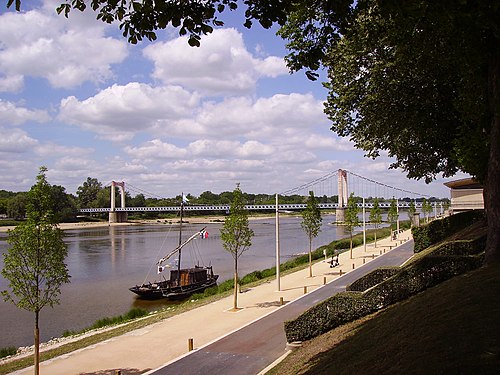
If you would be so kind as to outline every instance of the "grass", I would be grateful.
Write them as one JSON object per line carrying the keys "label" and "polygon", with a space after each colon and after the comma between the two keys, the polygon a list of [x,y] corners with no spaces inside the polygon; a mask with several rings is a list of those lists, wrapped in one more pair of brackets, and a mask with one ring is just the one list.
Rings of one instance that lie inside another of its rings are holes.
{"label": "grass", "polygon": [[500,367],[500,323],[498,319],[500,315],[500,266],[482,268],[454,278],[378,313],[340,327],[310,341],[291,354],[281,363],[268,373],[272,374],[387,374],[497,374]]}

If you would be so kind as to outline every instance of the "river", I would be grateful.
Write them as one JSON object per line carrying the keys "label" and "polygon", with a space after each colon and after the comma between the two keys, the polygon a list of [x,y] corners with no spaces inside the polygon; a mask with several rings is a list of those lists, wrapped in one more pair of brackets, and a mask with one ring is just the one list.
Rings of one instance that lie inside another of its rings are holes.
{"label": "river", "polygon": [[[65,330],[79,330],[89,326],[98,319],[123,314],[135,306],[151,310],[167,305],[168,301],[145,301],[137,299],[128,287],[157,279],[155,262],[178,244],[178,225],[157,224],[155,225],[119,226],[65,230],[65,240],[68,246],[68,256],[66,260],[72,282],[63,286],[59,305],[44,308],[41,313],[40,325],[41,341],[47,341],[53,337],[60,337]],[[183,239],[207,225],[208,239],[197,239],[183,249],[181,258],[183,266],[192,266],[196,259],[202,266],[203,264],[195,254],[200,254],[207,265],[212,264],[215,273],[220,275],[219,281],[230,279],[233,273],[233,257],[223,249],[219,233],[222,223],[211,223],[201,225],[183,224]],[[250,220],[250,226],[255,232],[251,247],[239,258],[239,274],[243,276],[253,271],[273,267],[275,263],[275,218]],[[0,305],[0,347],[32,345],[33,337],[34,314],[17,308],[12,303],[1,300]],[[308,240],[300,225],[301,217],[280,217],[281,263],[296,254],[308,252]],[[316,247],[346,236],[343,228],[332,224],[335,216],[323,216],[322,230],[312,244]],[[0,254],[7,250],[6,234],[0,232]],[[0,290],[7,290],[7,281],[0,276]],[[0,265],[3,269],[3,255],[0,260]]]}

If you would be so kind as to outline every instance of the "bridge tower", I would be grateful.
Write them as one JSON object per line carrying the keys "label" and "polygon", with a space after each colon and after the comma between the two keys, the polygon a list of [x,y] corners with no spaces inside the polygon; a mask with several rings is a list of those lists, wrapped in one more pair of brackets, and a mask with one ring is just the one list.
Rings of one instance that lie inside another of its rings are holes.
{"label": "bridge tower", "polygon": [[111,181],[111,209],[109,213],[109,223],[119,223],[126,222],[128,216],[127,212],[121,211],[116,212],[115,193],[115,186],[118,186],[120,190],[121,204],[121,208],[125,208],[125,182],[119,182]]}
{"label": "bridge tower", "polygon": [[347,173],[345,170],[339,169],[338,172],[338,207],[336,210],[336,222],[344,222],[345,218],[345,210],[347,205],[348,199],[348,194]]}

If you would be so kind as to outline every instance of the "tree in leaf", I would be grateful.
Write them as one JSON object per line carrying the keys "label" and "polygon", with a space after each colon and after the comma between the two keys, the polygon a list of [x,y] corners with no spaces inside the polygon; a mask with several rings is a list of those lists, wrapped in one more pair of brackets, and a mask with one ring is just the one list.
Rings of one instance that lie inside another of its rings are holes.
{"label": "tree in leaf", "polygon": [[352,255],[353,245],[353,231],[355,227],[359,226],[359,220],[358,216],[359,212],[359,208],[357,204],[353,193],[351,193],[348,200],[347,205],[344,216],[344,222],[345,228],[349,231],[350,237],[350,258],[353,259],[353,253]]}
{"label": "tree in leaf", "polygon": [[46,179],[46,167],[41,167],[36,183],[28,192],[27,219],[13,230],[9,231],[7,241],[10,246],[4,256],[4,265],[1,274],[9,283],[8,290],[1,291],[4,299],[13,303],[18,307],[35,313],[34,336],[35,353],[34,358],[35,374],[39,374],[39,345],[40,341],[39,328],[39,315],[42,308],[59,304],[60,287],[63,283],[68,283],[70,278],[65,262],[67,251],[62,232],[57,226],[52,209],[54,205],[52,190]]}
{"label": "tree in leaf", "polygon": [[414,201],[410,201],[410,202],[408,210],[408,216],[412,226],[413,226],[414,222],[414,218],[416,213],[416,207]]}
{"label": "tree in leaf", "polygon": [[307,203],[306,209],[302,211],[302,220],[301,225],[302,229],[306,232],[309,240],[309,276],[312,277],[313,276],[312,269],[312,243],[314,238],[317,237],[321,229],[322,219],[318,204],[313,191],[310,191]]}
{"label": "tree in leaf", "polygon": [[220,231],[222,243],[225,250],[230,253],[234,260],[234,299],[233,308],[234,310],[238,309],[237,299],[238,293],[238,284],[239,280],[238,275],[238,260],[242,253],[249,249],[251,245],[251,240],[254,234],[253,230],[249,228],[248,214],[245,208],[245,203],[243,199],[243,195],[238,184],[232,194],[232,201],[230,205],[229,215],[225,220],[223,226]]}
{"label": "tree in leaf", "polygon": [[387,219],[390,224],[391,228],[392,229],[396,229],[396,223],[399,217],[397,206],[397,203],[395,198],[394,197],[391,201],[388,213]]}
{"label": "tree in leaf", "polygon": [[87,177],[87,179],[82,185],[78,187],[77,192],[78,202],[80,208],[84,208],[99,207],[96,202],[99,192],[103,189],[101,183],[95,178]]}
{"label": "tree in leaf", "polygon": [[373,202],[373,206],[370,211],[369,218],[370,222],[374,225],[375,228],[374,237],[375,238],[374,242],[375,248],[377,245],[377,233],[378,227],[382,221],[382,216],[378,198],[375,198]]}
{"label": "tree in leaf", "polygon": [[428,200],[424,198],[422,204],[422,211],[425,217],[427,223],[429,222],[429,218],[431,213],[432,213],[433,208],[431,204]]}

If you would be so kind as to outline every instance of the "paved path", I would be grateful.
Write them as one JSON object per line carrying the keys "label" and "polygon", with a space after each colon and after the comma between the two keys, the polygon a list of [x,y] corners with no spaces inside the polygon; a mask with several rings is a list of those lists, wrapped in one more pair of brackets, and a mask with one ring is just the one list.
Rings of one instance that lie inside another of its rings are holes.
{"label": "paved path", "polygon": [[[214,357],[220,357],[225,367],[219,373],[237,373],[245,366],[249,374],[255,374],[278,358],[285,350],[283,321],[294,317],[312,305],[326,298],[371,269],[384,264],[399,264],[411,255],[411,242],[402,248],[408,248],[405,255],[401,249],[393,250],[396,243],[387,239],[379,240],[376,249],[372,243],[365,249],[360,247],[353,250],[353,259],[349,259],[349,253],[344,253],[339,256],[340,265],[332,270],[327,262],[321,261],[313,265],[313,278],[309,277],[309,268],[281,277],[281,291],[277,291],[276,281],[268,282],[250,289],[244,289],[238,296],[238,306],[243,308],[237,312],[232,311],[232,296],[172,317],[151,325],[47,361],[41,362],[41,374],[60,375],[82,374],[87,375],[114,375],[118,369],[124,375],[136,375],[162,367],[167,363],[186,355],[188,347],[188,339],[193,339],[195,349],[185,360],[181,360],[160,371],[168,371],[199,356],[201,365],[185,370],[169,372],[156,372],[160,374],[166,373],[185,374],[200,372],[207,374],[216,371],[203,367],[214,361]],[[254,322],[265,317],[258,325],[273,334],[269,336],[254,332]],[[241,361],[246,358],[245,365],[229,370],[236,358]],[[33,366],[14,374],[33,374]],[[401,234],[399,238],[406,239],[411,236],[408,231]],[[233,336],[227,334],[242,329],[243,334]],[[284,299],[285,305],[280,306],[280,297]],[[255,363],[255,367],[248,367],[250,362]],[[304,287],[307,287],[308,294],[304,295]],[[339,278],[340,269],[345,274]],[[217,342],[219,346],[209,346]],[[268,348],[262,352],[261,348]],[[326,279],[327,285],[323,286]]]}
{"label": "paved path", "polygon": [[413,239],[362,267],[350,272],[322,287],[286,305],[272,313],[217,341],[185,357],[151,373],[157,375],[192,374],[215,374],[250,375],[257,374],[286,353],[286,339],[283,326],[283,322],[294,318],[304,311],[327,298],[339,292],[344,291],[346,286],[370,271],[382,266],[393,266],[400,265],[413,255]]}

